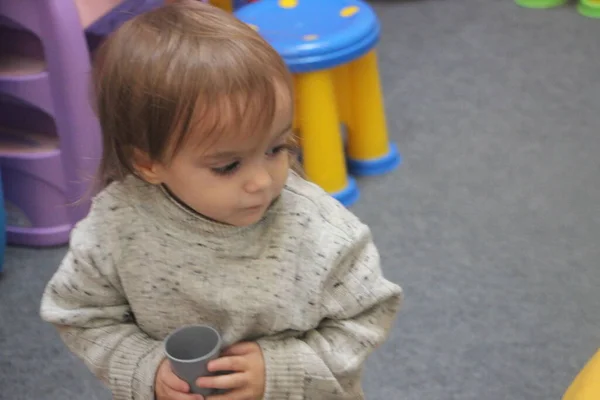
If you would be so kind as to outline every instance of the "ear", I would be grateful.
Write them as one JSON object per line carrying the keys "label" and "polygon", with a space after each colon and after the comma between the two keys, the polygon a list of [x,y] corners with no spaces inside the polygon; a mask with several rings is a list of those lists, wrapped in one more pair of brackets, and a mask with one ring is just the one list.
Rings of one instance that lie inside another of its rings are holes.
{"label": "ear", "polygon": [[151,184],[157,185],[162,183],[161,174],[162,169],[160,163],[154,161],[144,152],[138,149],[134,149],[133,154],[134,163],[134,167],[141,178]]}

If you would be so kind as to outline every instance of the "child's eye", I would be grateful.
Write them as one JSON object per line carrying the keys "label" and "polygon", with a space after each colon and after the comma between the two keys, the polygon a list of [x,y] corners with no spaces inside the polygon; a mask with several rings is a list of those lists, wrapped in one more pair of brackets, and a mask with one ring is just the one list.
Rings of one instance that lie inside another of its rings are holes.
{"label": "child's eye", "polygon": [[290,147],[287,145],[282,145],[271,148],[268,152],[267,150],[267,156],[274,156],[288,149]]}
{"label": "child's eye", "polygon": [[241,162],[237,161],[222,167],[212,168],[211,170],[215,173],[219,175],[228,175],[234,173],[239,167]]}

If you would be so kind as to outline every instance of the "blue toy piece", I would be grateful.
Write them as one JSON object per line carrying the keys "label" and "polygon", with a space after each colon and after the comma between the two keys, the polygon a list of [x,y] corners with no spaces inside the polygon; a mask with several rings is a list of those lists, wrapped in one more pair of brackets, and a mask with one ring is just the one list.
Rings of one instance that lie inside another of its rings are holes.
{"label": "blue toy piece", "polygon": [[348,159],[348,167],[351,172],[357,176],[375,176],[384,174],[397,168],[402,163],[402,158],[396,145],[391,143],[389,147],[389,152],[383,156],[370,160],[362,160]]}
{"label": "blue toy piece", "polygon": [[342,204],[347,207],[354,205],[358,201],[360,197],[360,192],[356,180],[352,177],[350,175],[347,179],[347,186],[343,190],[330,194],[337,200]]}
{"label": "blue toy piece", "polygon": [[1,175],[1,169],[0,171],[0,272],[2,272],[4,263],[4,257],[6,245],[6,213],[4,205],[3,187],[2,182]]}
{"label": "blue toy piece", "polygon": [[250,1],[248,0],[233,0],[233,9],[236,10],[250,3]]}
{"label": "blue toy piece", "polygon": [[375,47],[380,35],[380,25],[377,17],[372,8],[362,1],[352,0],[263,0],[241,8],[234,14],[240,19],[254,28],[275,48],[285,61],[292,73],[303,73],[318,70],[327,69],[353,61]]}
{"label": "blue toy piece", "polygon": [[87,27],[85,32],[90,50],[94,51],[107,36],[118,28],[122,24],[135,16],[153,9],[159,7],[164,4],[164,0],[124,0],[112,9],[106,14]]}

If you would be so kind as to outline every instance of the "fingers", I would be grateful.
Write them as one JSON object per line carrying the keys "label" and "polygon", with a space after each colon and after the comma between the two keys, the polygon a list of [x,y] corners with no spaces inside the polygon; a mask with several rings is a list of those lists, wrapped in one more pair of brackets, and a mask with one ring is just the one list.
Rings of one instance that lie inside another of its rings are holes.
{"label": "fingers", "polygon": [[222,355],[226,356],[245,355],[256,351],[260,349],[257,343],[251,342],[241,342],[231,346],[224,351]]}
{"label": "fingers", "polygon": [[159,367],[156,391],[157,396],[157,400],[203,400],[202,396],[189,393],[189,385],[174,374],[171,369],[169,362],[163,362],[163,364]]}
{"label": "fingers", "polygon": [[187,393],[190,391],[189,385],[174,374],[169,366],[167,364],[166,368],[168,369],[162,377],[162,380],[165,386],[173,390],[173,391]]}
{"label": "fingers", "polygon": [[209,372],[228,371],[237,372],[241,372],[246,371],[248,366],[246,358],[241,356],[229,356],[228,357],[224,357],[211,361],[208,365]]}
{"label": "fingers", "polygon": [[157,399],[161,400],[163,399],[174,400],[203,400],[203,396],[193,394],[180,392],[172,389],[170,387],[164,386],[162,395]]}
{"label": "fingers", "polygon": [[204,388],[223,389],[232,389],[239,388],[248,384],[248,378],[246,374],[242,373],[234,373],[230,374],[210,377],[202,377],[197,380],[197,385]]}
{"label": "fingers", "polygon": [[242,400],[253,399],[257,397],[252,395],[248,391],[244,390],[237,390],[233,391],[230,391],[224,394],[209,396],[205,400]]}

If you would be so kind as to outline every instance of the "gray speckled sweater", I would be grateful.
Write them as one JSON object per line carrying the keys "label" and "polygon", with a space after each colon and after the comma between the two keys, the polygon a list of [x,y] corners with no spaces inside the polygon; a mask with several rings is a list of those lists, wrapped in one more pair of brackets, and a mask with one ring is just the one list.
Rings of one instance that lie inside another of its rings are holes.
{"label": "gray speckled sweater", "polygon": [[41,318],[56,325],[68,347],[111,389],[115,400],[153,400],[155,372],[164,355],[162,340],[173,330],[185,324],[210,323],[222,333],[225,346],[243,340],[256,340],[262,349],[266,365],[266,400],[314,400],[363,399],[360,381],[364,360],[387,336],[401,301],[401,289],[382,277],[378,254],[368,228],[349,212],[317,187],[292,174],[280,198],[270,209],[261,222],[251,227],[237,228],[209,221],[186,209],[162,190],[133,178],[111,185],[96,197],[91,212],[73,231],[69,251],[44,293],[41,306]]}

